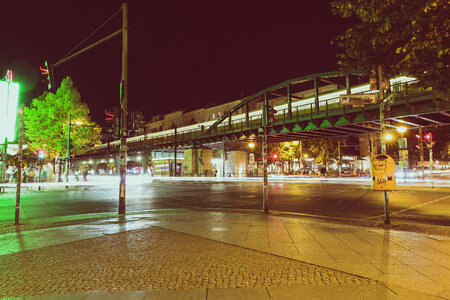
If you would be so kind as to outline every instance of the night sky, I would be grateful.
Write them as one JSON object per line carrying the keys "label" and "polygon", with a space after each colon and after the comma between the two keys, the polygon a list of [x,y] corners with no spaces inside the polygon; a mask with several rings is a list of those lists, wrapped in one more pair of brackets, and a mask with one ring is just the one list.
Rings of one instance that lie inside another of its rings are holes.
{"label": "night sky", "polygon": [[[129,15],[129,110],[141,110],[148,120],[153,115],[171,112],[177,109],[189,110],[211,105],[217,105],[249,95],[262,89],[285,80],[313,73],[337,70],[336,47],[330,45],[330,41],[349,26],[351,21],[332,15],[328,1],[265,1],[201,0],[176,1],[128,1]],[[39,73],[39,67],[46,59],[53,63],[60,59],[119,9],[122,1],[16,1],[2,4],[2,34],[0,45],[0,71],[4,77],[7,68],[12,68],[15,73],[15,81],[22,83],[23,98],[26,104],[46,90],[46,84]],[[119,36],[55,68],[57,85],[66,76],[70,76],[82,97],[82,101],[88,104],[93,119],[102,123],[104,116],[104,109],[119,105],[119,87],[121,72],[122,40]],[[121,28],[122,17],[120,13],[78,50]]]}

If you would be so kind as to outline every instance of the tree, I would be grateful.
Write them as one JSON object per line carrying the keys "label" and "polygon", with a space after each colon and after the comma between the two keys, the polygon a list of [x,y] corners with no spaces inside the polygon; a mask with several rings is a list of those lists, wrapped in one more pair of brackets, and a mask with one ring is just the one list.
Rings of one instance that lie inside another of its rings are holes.
{"label": "tree", "polygon": [[338,154],[337,139],[318,139],[316,140],[309,140],[304,142],[305,145],[303,146],[305,150],[310,156],[315,158],[315,160],[318,165],[326,167],[328,163],[333,160],[338,160]]}
{"label": "tree", "polygon": [[[22,165],[24,166],[28,166],[33,165],[37,163],[37,157],[36,153],[35,153],[28,148],[27,148],[23,150],[22,157]],[[7,155],[7,166],[11,166],[16,167],[18,164],[18,155],[16,154],[14,155]]]}
{"label": "tree", "polygon": [[334,13],[345,18],[356,16],[361,22],[350,28],[343,34],[337,37],[335,43],[344,50],[338,54],[339,63],[342,69],[371,69],[377,65],[382,65],[389,76],[405,74],[418,78],[422,87],[431,87],[439,92],[444,99],[449,100],[449,89],[448,80],[450,73],[449,56],[450,52],[448,40],[450,29],[450,7],[447,0],[417,0],[413,1],[395,0],[339,0],[332,3],[332,9]]}
{"label": "tree", "polygon": [[69,123],[69,114],[71,118],[70,139],[71,154],[80,154],[88,147],[100,144],[100,134],[102,129],[90,119],[88,106],[80,101],[80,94],[74,86],[71,79],[67,77],[62,82],[55,94],[50,92],[44,92],[40,97],[33,99],[29,108],[25,107],[25,113],[24,118],[25,128],[24,132],[25,138],[31,150],[44,149],[48,158],[52,159],[58,156],[64,156],[66,153],[68,137]]}
{"label": "tree", "polygon": [[282,162],[288,162],[288,167],[290,172],[291,171],[293,163],[294,157],[298,156],[299,142],[297,141],[295,142],[284,142],[273,144],[269,144],[269,151],[270,157],[272,157],[275,152],[279,158],[276,159]]}

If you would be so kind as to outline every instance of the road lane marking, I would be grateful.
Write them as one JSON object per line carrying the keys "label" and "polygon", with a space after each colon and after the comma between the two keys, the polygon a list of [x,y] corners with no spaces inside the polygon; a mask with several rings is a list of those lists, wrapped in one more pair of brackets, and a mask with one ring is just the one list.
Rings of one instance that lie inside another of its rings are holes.
{"label": "road lane marking", "polygon": [[[391,213],[391,215],[398,214],[406,211],[415,209],[421,207],[425,205],[431,204],[445,199],[450,198],[450,194],[449,196],[447,196],[433,200],[423,203],[407,208],[397,211]],[[384,217],[384,213],[383,215],[374,216],[365,218],[363,219],[372,219],[382,217]]]}

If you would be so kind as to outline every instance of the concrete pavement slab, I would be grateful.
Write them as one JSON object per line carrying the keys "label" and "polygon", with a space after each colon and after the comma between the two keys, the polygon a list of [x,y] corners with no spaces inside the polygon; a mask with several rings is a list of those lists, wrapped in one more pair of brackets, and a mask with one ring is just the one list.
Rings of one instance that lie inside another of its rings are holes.
{"label": "concrete pavement slab", "polygon": [[230,289],[208,289],[207,298],[205,299],[212,300],[227,300],[231,299],[242,300],[269,300],[271,299],[268,293],[266,288],[260,287],[252,288]]}
{"label": "concrete pavement slab", "polygon": [[146,292],[144,297],[141,299],[146,300],[156,300],[154,299],[161,300],[192,300],[207,299],[207,288],[202,288],[200,289],[192,289],[180,291],[170,290],[164,290],[150,291]]}
{"label": "concrete pavement slab", "polygon": [[[129,215],[121,219],[95,221],[85,224],[19,232],[12,234],[0,235],[0,242],[5,246],[0,259],[13,256],[26,250],[37,251],[47,246],[56,247],[81,242],[88,242],[128,233],[132,235],[141,228],[150,229],[156,226],[247,248],[269,256],[270,260],[285,257],[328,268],[382,281],[389,287],[393,286],[404,291],[413,291],[445,297],[450,289],[448,260],[450,261],[448,249],[450,238],[445,237],[337,224],[314,219],[267,215],[256,215],[237,213],[205,212],[181,210],[156,214],[141,214]],[[191,283],[193,288],[211,288],[235,286],[250,287],[251,278],[243,274],[229,279],[223,276],[215,278],[213,282],[200,280]],[[291,277],[269,271],[263,281],[256,280],[253,285],[275,288],[276,281],[285,286],[290,283],[301,284],[306,277]],[[127,252],[132,250],[130,243],[136,242],[139,248],[146,240],[141,238],[136,241],[128,239],[119,243],[119,248],[126,246]],[[145,289],[161,289],[162,283],[157,281],[152,285],[147,285]],[[328,280],[329,277],[313,277],[306,282],[311,285],[314,280]],[[123,251],[123,255],[133,262],[133,256]],[[173,266],[179,266],[183,262],[175,258]],[[382,289],[376,288],[373,293],[381,293]],[[176,247],[172,240],[169,249]],[[192,248],[186,248],[187,253],[191,252]],[[172,288],[176,288],[176,279]],[[203,250],[210,250],[204,245]],[[315,293],[312,288],[308,293]],[[277,232],[281,238],[277,240]],[[194,252],[194,256],[202,253]],[[243,271],[250,266],[245,265]],[[77,273],[82,271],[76,267]],[[149,249],[157,246],[158,242]],[[124,270],[119,266],[118,271]],[[255,267],[251,270],[260,270]]]}
{"label": "concrete pavement slab", "polygon": [[[425,234],[411,233],[338,224],[304,218],[281,217],[260,215],[252,217],[248,223],[249,227],[245,244],[238,240],[234,244],[304,261],[371,278],[376,278],[398,286],[402,286],[424,292],[431,291],[434,295],[450,287],[445,280],[435,280],[416,269],[424,268],[428,265],[436,265],[442,268],[442,274],[446,276],[448,268],[445,261],[450,261],[449,254],[441,244],[447,242],[447,237],[439,237],[431,241],[434,247],[428,247],[430,238]],[[399,274],[399,272],[410,277],[413,280],[428,282],[432,288],[427,290],[426,285],[405,283]],[[230,238],[234,233],[232,225],[228,235],[229,239],[224,239],[220,236],[205,235],[209,238],[233,244],[234,240]],[[279,232],[280,236],[286,237],[270,244],[271,232]],[[266,239],[269,239],[269,248],[266,247]],[[291,243],[296,247],[288,247],[287,243]],[[405,274],[408,270],[413,270],[409,274]],[[199,217],[208,218],[207,214]],[[189,233],[196,235],[195,230]],[[240,236],[244,233],[240,232],[236,236]],[[438,246],[440,250],[433,248]]]}

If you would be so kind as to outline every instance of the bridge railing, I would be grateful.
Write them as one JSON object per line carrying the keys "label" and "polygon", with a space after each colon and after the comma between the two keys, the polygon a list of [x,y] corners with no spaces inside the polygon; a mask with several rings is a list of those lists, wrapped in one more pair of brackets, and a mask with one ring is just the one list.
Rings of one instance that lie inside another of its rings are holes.
{"label": "bridge railing", "polygon": [[[239,117],[234,119],[230,122],[226,121],[218,125],[214,135],[219,135],[231,133],[242,132],[248,130],[256,130],[261,126],[262,112],[256,112],[254,111],[249,113],[248,120],[244,114]],[[310,117],[312,120],[316,112],[315,103],[309,99],[309,103],[302,103],[302,101],[293,102],[291,112],[292,118],[289,118],[289,113],[288,109],[279,109],[275,115],[277,125]],[[407,97],[413,94],[418,95],[424,93],[429,93],[430,89],[417,88],[415,85],[418,81],[409,81],[392,85],[391,89],[397,99]],[[128,141],[130,147],[141,145],[165,145],[175,143],[175,137],[173,132],[153,137],[145,135],[138,140]],[[204,133],[205,129],[200,126],[196,129],[183,130],[177,133],[177,142],[181,143],[197,139],[204,138]],[[343,106],[340,103],[339,97],[334,97],[319,101],[318,112],[327,114],[332,111],[341,110]],[[119,147],[119,140],[109,144],[103,144],[98,146],[93,149],[94,151],[101,151],[108,147],[112,150]],[[378,92],[367,89],[359,93],[368,94],[376,93]]]}

